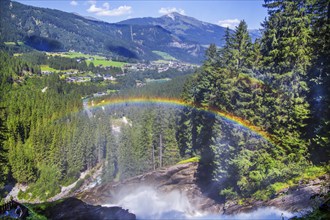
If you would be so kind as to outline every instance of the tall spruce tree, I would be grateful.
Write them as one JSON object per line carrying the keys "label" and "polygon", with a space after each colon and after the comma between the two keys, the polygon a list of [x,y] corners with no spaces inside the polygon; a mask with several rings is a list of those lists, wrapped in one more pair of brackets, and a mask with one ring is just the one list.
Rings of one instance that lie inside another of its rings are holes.
{"label": "tall spruce tree", "polygon": [[306,119],[309,117],[309,106],[306,97],[308,90],[306,79],[307,69],[310,65],[311,47],[311,36],[310,21],[306,11],[306,6],[303,1],[288,1],[266,0],[264,6],[268,8],[270,16],[263,25],[265,29],[262,41],[262,48],[264,67],[264,76],[266,81],[272,88],[274,94],[270,94],[273,98],[269,97],[267,104],[273,106],[268,115],[268,119],[272,122],[269,131],[274,134],[279,144],[283,147],[288,155],[292,153],[296,161],[302,160],[306,156],[307,150],[307,141],[303,139]]}
{"label": "tall spruce tree", "polygon": [[312,138],[311,153],[311,158],[315,163],[326,162],[329,160],[330,154],[329,144],[330,144],[330,73],[330,2],[326,0],[315,0],[310,1],[309,14],[311,14],[312,23],[313,53],[312,65],[308,76],[310,80],[309,83],[311,90],[309,97],[309,100],[311,104],[312,117],[309,124],[312,128],[310,131],[310,137]]}
{"label": "tall spruce tree", "polygon": [[251,66],[250,59],[252,43],[248,31],[246,22],[243,19],[236,28],[235,33],[233,37],[233,44],[232,46],[234,50],[233,58],[235,61],[235,65],[236,69],[240,69],[245,68]]}

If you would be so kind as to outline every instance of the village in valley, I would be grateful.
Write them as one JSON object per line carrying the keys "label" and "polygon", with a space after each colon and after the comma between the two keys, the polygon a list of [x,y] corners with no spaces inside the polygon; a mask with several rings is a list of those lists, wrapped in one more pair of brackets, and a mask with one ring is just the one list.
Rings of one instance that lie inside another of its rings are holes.
{"label": "village in valley", "polygon": [[[61,55],[59,56],[75,58],[77,63],[85,62],[88,64],[92,64],[102,69],[102,73],[97,73],[89,71],[73,69],[60,71],[64,79],[69,83],[73,83],[96,82],[103,81],[116,82],[117,79],[121,77],[126,76],[126,74],[131,74],[151,71],[157,73],[164,73],[168,71],[183,72],[190,71],[194,71],[198,66],[198,65],[186,63],[176,60],[167,60],[153,61],[133,63],[128,63],[116,61],[112,61],[111,59],[105,57],[97,56],[74,52],[70,51],[69,53],[55,53],[56,56]],[[47,69],[42,69],[41,73],[44,75],[53,74],[51,73],[57,72],[57,70],[46,68]],[[136,86],[139,87],[143,86],[146,84],[138,80],[137,79]],[[158,79],[149,79],[148,77],[147,81],[150,82],[160,80]],[[164,78],[165,81],[169,78]],[[51,56],[55,56],[52,53]]]}

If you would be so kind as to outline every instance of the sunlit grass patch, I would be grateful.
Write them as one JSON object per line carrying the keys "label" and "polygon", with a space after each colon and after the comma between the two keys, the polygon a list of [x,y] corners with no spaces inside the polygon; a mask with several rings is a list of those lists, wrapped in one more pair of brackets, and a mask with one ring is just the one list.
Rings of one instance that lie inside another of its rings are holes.
{"label": "sunlit grass patch", "polygon": [[315,166],[311,166],[313,167],[308,167],[303,173],[301,176],[302,179],[306,179],[311,180],[323,175],[326,174],[326,170],[325,167]]}
{"label": "sunlit grass patch", "polygon": [[15,45],[15,42],[4,42],[4,44],[8,46],[12,46]]}
{"label": "sunlit grass patch", "polygon": [[88,65],[93,62],[94,66],[101,66],[99,65],[107,66],[118,67],[122,67],[126,64],[128,63],[124,62],[121,62],[117,61],[107,60],[107,58],[103,56],[97,55],[86,54],[78,52],[65,52],[61,53],[57,52],[59,53],[47,53],[48,56],[59,56],[69,58],[84,58],[87,65]]}
{"label": "sunlit grass patch", "polygon": [[165,60],[176,60],[176,58],[165,52],[159,51],[151,51],[154,53],[160,56]]}
{"label": "sunlit grass patch", "polygon": [[277,193],[284,189],[288,188],[288,187],[292,186],[292,181],[290,185],[290,182],[285,183],[281,182],[277,182],[271,185],[271,186],[273,190]]}
{"label": "sunlit grass patch", "polygon": [[93,60],[86,60],[87,65],[88,65],[92,62],[94,65],[95,66],[100,66],[100,65],[104,66],[121,67],[125,65],[126,64],[125,62],[121,62],[108,60],[102,59],[104,60],[100,59],[95,59]]}
{"label": "sunlit grass patch", "polygon": [[41,72],[42,71],[47,71],[54,72],[59,71],[53,68],[49,67],[49,65],[40,65]]}
{"label": "sunlit grass patch", "polygon": [[176,164],[182,164],[195,162],[199,162],[200,158],[201,157],[195,156],[197,157],[194,157],[187,159],[181,161]]}
{"label": "sunlit grass patch", "polygon": [[281,193],[282,190],[284,194],[285,189],[288,189],[292,187],[298,186],[299,184],[306,183],[311,180],[315,179],[327,173],[326,167],[318,166],[310,166],[305,169],[300,175],[289,180],[285,182],[276,182],[268,186],[267,189],[259,190],[254,193],[252,197],[261,200],[268,200],[272,195]]}
{"label": "sunlit grass patch", "polygon": [[12,46],[19,45],[20,46],[24,44],[25,43],[21,41],[13,42],[7,41],[9,42],[4,42],[4,44],[8,46]]}

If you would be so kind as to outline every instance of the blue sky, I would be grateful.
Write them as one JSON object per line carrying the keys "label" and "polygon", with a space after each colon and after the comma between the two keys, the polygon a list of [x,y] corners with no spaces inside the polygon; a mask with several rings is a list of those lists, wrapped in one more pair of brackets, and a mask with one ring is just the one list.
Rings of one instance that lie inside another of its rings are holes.
{"label": "blue sky", "polygon": [[115,1],[111,0],[15,0],[24,4],[61,10],[68,12],[73,12],[78,13],[84,16],[89,16],[109,22],[116,22],[130,18],[141,17],[159,17],[167,13],[175,11],[185,15],[197,18],[199,20],[223,26],[228,26],[233,29],[237,25],[239,21],[244,19],[247,23],[249,29],[256,29],[261,28],[260,23],[263,22],[267,14],[267,10],[262,7],[263,0],[208,0],[204,1],[200,0],[183,0],[179,1],[165,0],[161,1],[153,0],[132,0],[128,1],[120,0]]}

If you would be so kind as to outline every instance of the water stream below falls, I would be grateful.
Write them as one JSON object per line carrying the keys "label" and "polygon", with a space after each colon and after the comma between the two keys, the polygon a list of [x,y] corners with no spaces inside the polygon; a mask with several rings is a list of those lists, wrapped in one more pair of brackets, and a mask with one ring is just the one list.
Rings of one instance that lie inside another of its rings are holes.
{"label": "water stream below falls", "polygon": [[281,220],[290,218],[298,214],[279,210],[279,209],[271,207],[260,208],[254,211],[247,213],[241,213],[234,215],[219,215],[202,212],[194,209],[194,205],[190,203],[188,198],[184,194],[177,191],[173,191],[166,193],[157,192],[157,191],[149,187],[141,187],[129,192],[122,192],[117,196],[118,198],[114,204],[106,204],[103,206],[112,206],[116,205],[128,210],[136,215],[137,219],[209,219],[218,219],[231,220],[238,219],[242,220],[249,219],[259,219],[266,220],[275,219]]}

